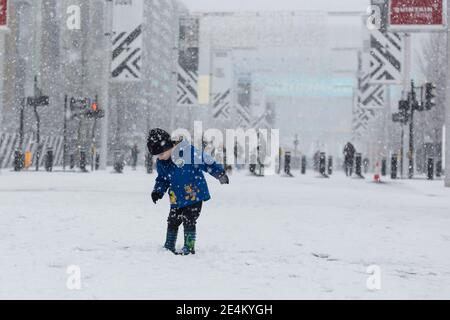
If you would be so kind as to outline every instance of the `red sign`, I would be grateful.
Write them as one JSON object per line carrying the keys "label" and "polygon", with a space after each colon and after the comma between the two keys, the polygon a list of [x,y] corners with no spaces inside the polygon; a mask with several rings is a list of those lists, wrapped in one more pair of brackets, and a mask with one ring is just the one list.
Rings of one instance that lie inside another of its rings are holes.
{"label": "red sign", "polygon": [[7,25],[7,0],[0,0],[0,27],[6,27]]}
{"label": "red sign", "polygon": [[390,25],[390,29],[395,30],[421,31],[440,30],[444,30],[446,22],[445,16],[446,2],[445,0],[390,0],[389,11]]}

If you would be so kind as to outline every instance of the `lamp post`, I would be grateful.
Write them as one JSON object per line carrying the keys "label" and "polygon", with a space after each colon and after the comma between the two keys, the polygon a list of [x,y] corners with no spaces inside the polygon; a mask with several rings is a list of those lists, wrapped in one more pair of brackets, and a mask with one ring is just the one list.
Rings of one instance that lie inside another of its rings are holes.
{"label": "lamp post", "polygon": [[445,186],[450,188],[450,173],[449,175],[450,169],[450,27],[449,23],[450,13],[450,5],[447,5],[447,64],[448,62],[447,69],[447,81],[446,92],[447,90],[446,99],[446,124],[445,128],[446,136],[445,159],[446,157],[445,164],[446,162],[445,171]]}

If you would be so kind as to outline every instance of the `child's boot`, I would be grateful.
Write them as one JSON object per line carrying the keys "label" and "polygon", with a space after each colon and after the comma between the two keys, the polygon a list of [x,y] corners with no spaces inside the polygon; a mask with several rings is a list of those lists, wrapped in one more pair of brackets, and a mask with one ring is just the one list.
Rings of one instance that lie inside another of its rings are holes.
{"label": "child's boot", "polygon": [[170,229],[168,229],[167,232],[166,238],[166,242],[164,246],[165,249],[175,254],[177,254],[176,249],[176,244],[178,232],[178,230]]}
{"label": "child's boot", "polygon": [[184,234],[184,246],[181,253],[182,255],[186,255],[195,254],[195,253],[196,231],[185,231]]}

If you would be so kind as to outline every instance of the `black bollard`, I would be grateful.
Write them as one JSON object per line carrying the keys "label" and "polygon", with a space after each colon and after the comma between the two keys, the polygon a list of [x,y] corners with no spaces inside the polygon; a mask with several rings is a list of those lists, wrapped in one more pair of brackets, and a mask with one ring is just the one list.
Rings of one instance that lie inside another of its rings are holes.
{"label": "black bollard", "polygon": [[395,154],[393,154],[391,160],[391,179],[395,180],[396,178],[397,180],[398,166],[398,156]]}
{"label": "black bollard", "polygon": [[291,154],[290,152],[286,152],[285,155],[284,168],[285,166],[284,172],[285,170],[286,175],[291,176],[292,176],[291,171]]}
{"label": "black bollard", "polygon": [[322,153],[324,152],[320,153],[319,168],[319,172],[324,176],[326,176],[326,153]]}
{"label": "black bollard", "polygon": [[70,169],[74,169],[75,165],[75,156],[76,155],[72,154],[70,156]]}
{"label": "black bollard", "polygon": [[16,150],[14,154],[14,171],[18,172],[22,170],[24,167],[24,157],[21,151],[20,150]]}
{"label": "black bollard", "polygon": [[427,176],[428,180],[433,180],[434,178],[434,159],[432,158],[428,158],[427,165]]}
{"label": "black bollard", "polygon": [[301,171],[302,175],[305,175],[306,174],[307,162],[306,156],[302,156]]}
{"label": "black bollard", "polygon": [[357,176],[362,177],[362,154],[358,153],[356,154],[355,163],[355,172]]}
{"label": "black bollard", "polygon": [[95,161],[95,169],[96,171],[99,170],[100,166],[100,155],[98,154],[96,154]]}
{"label": "black bollard", "polygon": [[51,172],[53,168],[53,149],[51,148],[50,147],[47,151],[45,158],[45,168],[47,172]]}
{"label": "black bollard", "polygon": [[153,172],[153,157],[149,152],[146,156],[145,162],[146,166],[146,170],[148,174],[152,174]]}
{"label": "black bollard", "polygon": [[442,161],[440,160],[439,159],[436,163],[436,176],[437,178],[441,178],[442,176]]}
{"label": "black bollard", "polygon": [[333,173],[333,158],[331,155],[328,159],[328,175],[332,175]]}
{"label": "black bollard", "polygon": [[87,162],[86,159],[86,153],[85,151],[81,151],[80,154],[80,168],[82,172],[87,172],[86,167]]}
{"label": "black bollard", "polygon": [[388,160],[384,159],[382,160],[381,173],[382,176],[386,176],[387,174],[387,161]]}
{"label": "black bollard", "polygon": [[116,151],[114,154],[114,169],[116,173],[123,173],[124,165],[124,160],[121,151]]}

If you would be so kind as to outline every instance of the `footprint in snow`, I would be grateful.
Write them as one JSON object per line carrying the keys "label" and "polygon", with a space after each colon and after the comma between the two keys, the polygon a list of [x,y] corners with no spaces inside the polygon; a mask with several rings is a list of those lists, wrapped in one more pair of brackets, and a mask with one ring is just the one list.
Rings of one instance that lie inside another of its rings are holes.
{"label": "footprint in snow", "polygon": [[339,261],[338,259],[334,258],[330,258],[330,255],[326,254],[314,253],[311,254],[316,257],[321,259],[326,260],[329,262],[334,262]]}
{"label": "footprint in snow", "polygon": [[93,252],[94,250],[92,249],[77,247],[73,249],[74,251],[87,252]]}
{"label": "footprint in snow", "polygon": [[404,278],[408,278],[408,276],[412,276],[417,275],[419,274],[415,272],[406,271],[402,270],[396,270],[397,273],[399,273],[399,277]]}
{"label": "footprint in snow", "polygon": [[312,255],[318,258],[323,259],[327,259],[331,256],[327,254],[313,253],[312,254]]}

